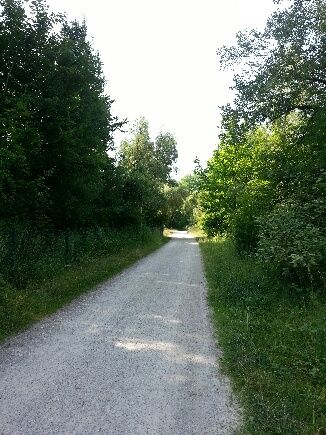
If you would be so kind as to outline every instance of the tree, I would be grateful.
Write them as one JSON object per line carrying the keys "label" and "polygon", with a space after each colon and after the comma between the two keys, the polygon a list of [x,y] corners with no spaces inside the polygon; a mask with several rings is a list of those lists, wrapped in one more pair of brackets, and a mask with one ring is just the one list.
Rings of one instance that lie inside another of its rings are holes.
{"label": "tree", "polygon": [[[220,57],[221,67],[226,68],[240,66],[242,70],[234,76],[236,95],[233,111],[229,106],[223,107],[225,122],[228,117],[230,124],[235,117],[252,125],[262,122],[275,120],[295,110],[311,115],[321,110],[325,112],[326,90],[325,70],[326,66],[326,8],[324,0],[293,0],[288,8],[278,9],[268,20],[264,31],[260,32],[253,30],[237,33],[237,45],[232,47],[222,47],[217,51]],[[282,3],[281,0],[274,3]],[[237,121],[236,126],[241,125]]]}
{"label": "tree", "polygon": [[126,169],[144,174],[149,178],[164,183],[168,182],[178,156],[176,145],[176,141],[172,134],[168,132],[160,132],[153,143],[150,138],[148,121],[144,118],[140,118],[136,122],[131,131],[132,136],[130,140],[124,140],[121,144],[121,149],[120,154],[121,158],[121,162]]}
{"label": "tree", "polygon": [[54,17],[43,13],[45,7],[43,2],[30,4],[33,12],[31,18],[27,17],[21,1],[2,1],[0,3],[0,100],[0,140],[1,166],[0,170],[1,218],[8,218],[15,217],[25,219],[30,217],[35,218],[42,216],[47,203],[49,199],[43,171],[38,169],[42,147],[42,140],[36,121],[37,113],[40,103],[40,85],[42,81],[41,73],[44,69],[44,55],[46,44],[52,44],[48,39],[48,29],[57,23]]}
{"label": "tree", "polygon": [[140,118],[135,124],[131,132],[131,138],[122,142],[120,156],[120,166],[123,170],[125,174],[125,198],[129,215],[133,210],[134,222],[140,221],[152,225],[162,225],[164,220],[163,210],[164,206],[164,197],[163,192],[164,184],[169,182],[172,169],[177,158],[176,139],[169,133],[160,133],[154,142],[150,139],[148,122],[144,118]]}
{"label": "tree", "polygon": [[292,282],[302,285],[306,284],[323,285],[326,253],[326,236],[324,220],[326,209],[324,198],[326,182],[326,173],[321,159],[320,144],[312,139],[317,137],[302,137],[302,118],[297,115],[287,116],[286,121],[278,122],[268,127],[259,127],[247,133],[242,143],[234,145],[222,144],[208,163],[208,167],[202,174],[200,201],[203,211],[202,224],[208,235],[224,234],[232,238],[240,252],[249,251],[254,252],[271,267]]}
{"label": "tree", "polygon": [[170,228],[184,229],[197,223],[198,205],[198,175],[193,174],[183,177],[179,182],[175,181],[165,186],[164,191],[166,200],[165,203],[165,212],[166,226]]}
{"label": "tree", "polygon": [[324,216],[326,212],[325,194],[326,174],[324,164],[326,160],[325,103],[326,82],[323,76],[326,63],[326,6],[324,0],[292,0],[288,7],[277,10],[268,20],[265,30],[261,33],[254,30],[238,33],[236,47],[222,47],[219,51],[222,67],[241,66],[234,78],[236,94],[234,102],[222,108],[222,132],[219,146],[202,175],[201,202],[204,211],[203,224],[207,232],[212,235],[219,233],[226,234],[233,238],[239,251],[251,250],[281,275],[297,285],[313,284],[317,286],[325,284],[326,232]]}
{"label": "tree", "polygon": [[[95,53],[87,39],[86,23],[68,22],[63,15],[49,14],[45,1],[0,0],[0,83],[1,87],[0,126],[0,150],[1,156],[0,179],[0,193],[3,206],[0,217],[8,219],[27,219],[39,223],[46,222],[60,228],[89,225],[94,222],[93,205],[104,187],[103,172],[114,167],[106,152],[112,147],[112,133],[122,125],[111,113],[112,100],[104,93],[105,80],[102,73],[99,55]],[[26,14],[25,5],[30,6],[30,12]]]}
{"label": "tree", "polygon": [[177,145],[176,140],[172,134],[168,132],[162,133],[161,131],[155,140],[155,154],[156,178],[160,180],[161,182],[166,183],[170,180],[171,172],[176,171],[174,165],[178,157],[178,154],[176,146]]}

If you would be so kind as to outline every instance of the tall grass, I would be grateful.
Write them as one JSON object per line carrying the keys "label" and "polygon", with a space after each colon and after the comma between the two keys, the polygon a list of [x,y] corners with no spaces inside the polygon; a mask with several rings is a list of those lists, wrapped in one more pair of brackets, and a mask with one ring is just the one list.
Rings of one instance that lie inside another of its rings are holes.
{"label": "tall grass", "polygon": [[36,283],[55,275],[59,270],[84,261],[88,258],[100,257],[107,254],[117,252],[121,246],[133,246],[150,239],[153,233],[147,228],[137,229],[131,228],[120,231],[98,227],[77,231],[41,231],[28,226],[0,226],[0,275],[7,282],[17,288],[24,288],[30,283]]}
{"label": "tall grass", "polygon": [[159,231],[146,228],[140,230],[130,229],[122,231],[116,231],[97,228],[83,232],[56,233],[44,232],[38,232],[29,228],[15,228],[15,232],[13,237],[11,229],[2,229],[0,241],[0,341],[5,337],[22,329],[46,315],[52,313],[62,306],[93,286],[112,276],[142,257],[162,245],[165,240]]}
{"label": "tall grass", "polygon": [[201,245],[209,288],[209,300],[213,309],[217,333],[224,352],[223,365],[231,377],[244,409],[245,421],[241,434],[259,435],[264,434],[309,434],[324,433],[321,428],[326,426],[326,357],[325,300],[323,296],[307,292],[299,295],[283,286],[265,269],[253,259],[237,257],[232,241],[220,239],[213,241],[202,241]]}

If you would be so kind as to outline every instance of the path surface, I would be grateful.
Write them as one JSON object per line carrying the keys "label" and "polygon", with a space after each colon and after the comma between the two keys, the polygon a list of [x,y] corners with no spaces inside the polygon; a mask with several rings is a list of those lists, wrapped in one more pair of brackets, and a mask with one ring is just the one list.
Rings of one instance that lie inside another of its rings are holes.
{"label": "path surface", "polygon": [[216,362],[218,355],[212,336],[199,248],[195,240],[180,232],[165,246],[73,303],[0,346],[0,434],[6,434],[149,434],[231,434],[239,419],[236,405],[231,400],[229,383],[219,372]]}

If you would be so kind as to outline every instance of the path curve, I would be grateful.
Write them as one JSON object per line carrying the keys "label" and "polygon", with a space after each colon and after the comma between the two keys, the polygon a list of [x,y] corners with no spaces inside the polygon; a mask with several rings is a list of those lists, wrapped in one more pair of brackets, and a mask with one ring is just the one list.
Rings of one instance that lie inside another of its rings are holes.
{"label": "path curve", "polygon": [[160,249],[113,278],[28,330],[5,342],[0,348],[0,434],[18,434],[141,434],[230,434],[236,428],[239,417],[238,409],[232,399],[228,380],[221,374],[216,363],[219,353],[214,344],[206,300],[206,291],[199,248],[196,240],[183,232],[176,232],[173,239]]}

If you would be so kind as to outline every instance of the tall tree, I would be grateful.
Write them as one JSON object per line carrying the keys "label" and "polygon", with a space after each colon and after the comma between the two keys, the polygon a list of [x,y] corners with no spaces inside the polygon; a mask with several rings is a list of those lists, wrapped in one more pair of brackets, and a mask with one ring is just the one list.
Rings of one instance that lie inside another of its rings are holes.
{"label": "tall tree", "polygon": [[236,67],[235,84],[236,97],[233,104],[223,107],[221,142],[202,177],[201,200],[204,211],[203,223],[209,234],[226,233],[234,239],[239,250],[253,250],[262,259],[296,284],[311,283],[325,285],[325,275],[321,272],[325,268],[326,248],[326,232],[324,216],[326,212],[325,194],[326,180],[325,162],[326,158],[325,135],[326,105],[325,107],[326,83],[323,76],[326,63],[326,6],[324,0],[292,0],[286,6],[278,9],[268,20],[265,30],[261,32],[254,30],[238,33],[235,47],[222,47],[219,51],[222,67]]}
{"label": "tall tree", "polygon": [[[99,57],[87,39],[87,29],[85,23],[70,22],[62,15],[49,14],[45,1],[0,0],[0,58],[1,84],[0,131],[1,145],[0,191],[3,207],[0,213],[2,218],[12,218],[51,221],[56,227],[78,226],[91,223],[94,219],[92,206],[103,188],[103,172],[111,164],[106,151],[112,147],[112,132],[122,125],[111,113],[111,101],[104,91],[105,82]],[[27,13],[25,9],[27,5],[31,10]]]}
{"label": "tall tree", "polygon": [[176,139],[169,133],[160,133],[154,143],[150,138],[148,122],[144,118],[140,118],[136,123],[132,130],[130,139],[123,141],[121,145],[120,162],[120,166],[124,170],[126,182],[125,186],[126,200],[133,206],[128,209],[133,210],[134,220],[138,219],[152,225],[159,225],[163,224],[164,217],[163,212],[164,204],[164,200],[163,190],[164,184],[170,181],[170,176],[177,158]]}
{"label": "tall tree", "polygon": [[[311,115],[320,110],[325,110],[326,92],[326,82],[324,72],[326,68],[326,8],[324,0],[292,0],[289,7],[279,9],[268,19],[266,27],[262,32],[252,30],[237,33],[237,45],[232,47],[222,47],[218,51],[222,68],[236,68],[234,89],[237,93],[234,104],[239,119],[253,124],[269,120],[274,120],[295,110]],[[235,115],[229,105],[224,108],[225,119],[234,119]],[[281,4],[282,0],[274,1]]]}

